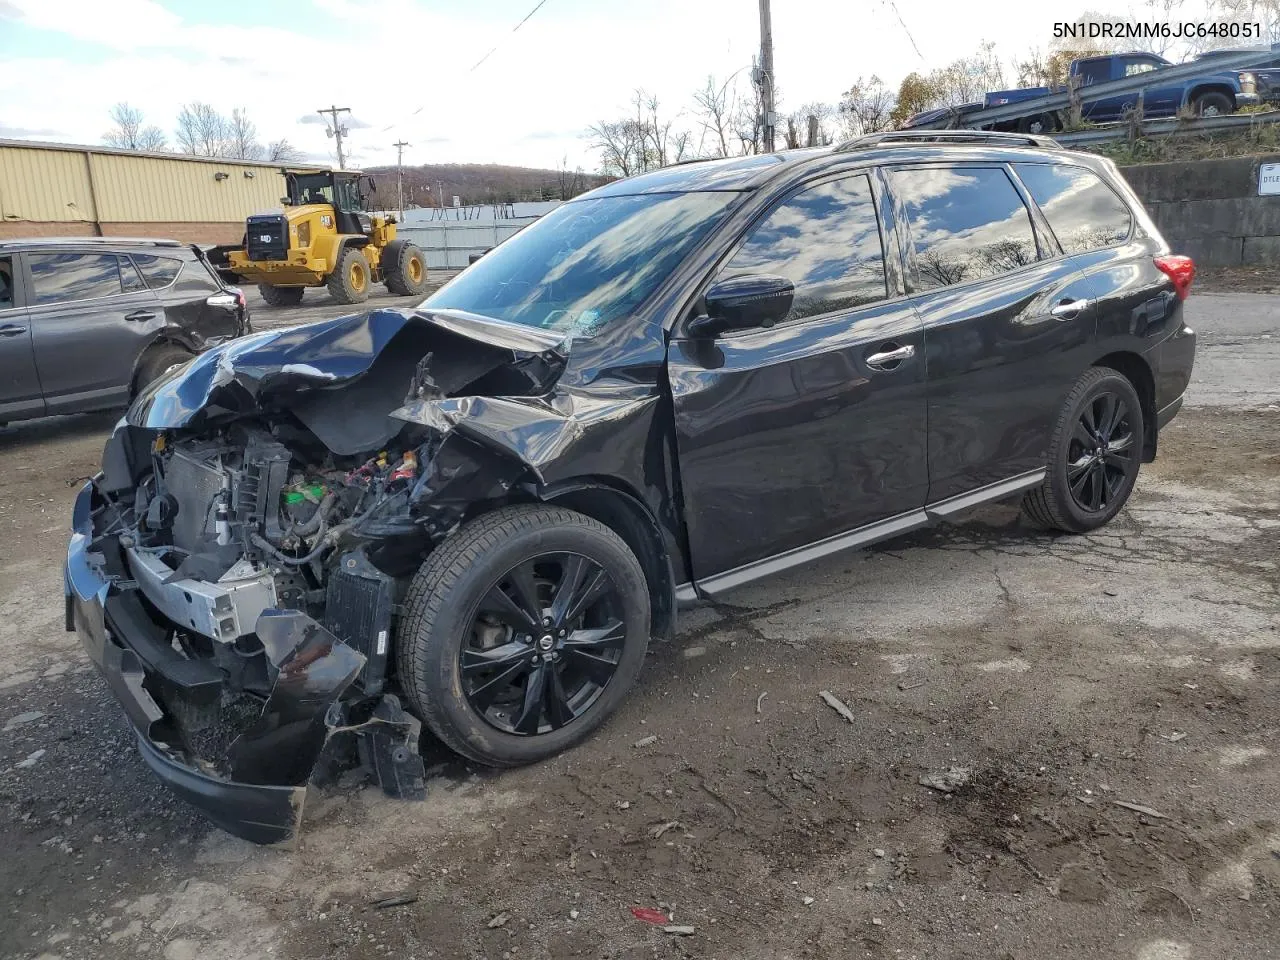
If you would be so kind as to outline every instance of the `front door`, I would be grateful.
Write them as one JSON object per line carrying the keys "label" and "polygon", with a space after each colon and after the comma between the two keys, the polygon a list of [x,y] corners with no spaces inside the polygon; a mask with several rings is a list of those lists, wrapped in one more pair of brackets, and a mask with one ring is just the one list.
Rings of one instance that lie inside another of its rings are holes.
{"label": "front door", "polygon": [[163,308],[127,257],[97,252],[25,253],[30,294],[28,304],[35,359],[50,415],[105,408],[127,402],[136,361],[164,324]]}
{"label": "front door", "polygon": [[18,286],[18,274],[13,256],[0,256],[0,422],[43,415],[44,405],[40,384],[35,366],[29,318]]}
{"label": "front door", "polygon": [[683,504],[694,575],[702,583],[721,574],[721,584],[750,579],[752,570],[789,565],[780,555],[922,507],[927,487],[925,390],[922,328],[909,303],[899,293],[898,270],[886,272],[884,239],[893,235],[882,220],[868,175],[860,173],[803,187],[782,200],[753,226],[713,280],[751,274],[779,275],[794,282],[795,296],[790,316],[772,328],[728,333],[713,341],[675,337],[669,346],[668,369],[673,397]]}
{"label": "front door", "polygon": [[1046,228],[1036,229],[1020,185],[1003,165],[931,164],[894,168],[889,178],[909,229],[910,277],[916,308],[924,324],[928,395],[929,502],[934,503],[986,486],[1027,478],[1045,465],[1052,421],[1071,385],[1087,366],[1097,320],[1085,278],[1060,250]]}

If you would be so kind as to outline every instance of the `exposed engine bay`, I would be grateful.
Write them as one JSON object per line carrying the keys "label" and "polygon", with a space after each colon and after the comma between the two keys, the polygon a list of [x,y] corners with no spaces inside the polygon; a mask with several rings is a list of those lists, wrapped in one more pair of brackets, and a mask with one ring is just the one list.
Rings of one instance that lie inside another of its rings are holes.
{"label": "exposed engine bay", "polygon": [[[393,796],[424,796],[423,766],[416,752],[420,722],[404,711],[396,694],[392,649],[397,613],[408,579],[435,545],[469,516],[497,502],[530,496],[538,465],[492,439],[492,423],[469,427],[480,403],[502,412],[511,397],[542,395],[563,366],[545,333],[490,335],[480,342],[466,338],[467,317],[434,321],[401,311],[380,311],[292,331],[261,334],[210,352],[142,396],[107,443],[102,472],[87,490],[68,562],[68,619],[104,622],[96,658],[124,678],[119,690],[157,763],[175,767],[169,782],[198,772],[197,796],[247,784],[262,788],[273,806],[223,823],[229,830],[267,842],[292,834],[302,801],[293,792],[359,763]],[[504,437],[547,434],[543,424],[570,420],[533,400],[524,421],[496,425]],[[364,347],[353,361],[352,339]]]}

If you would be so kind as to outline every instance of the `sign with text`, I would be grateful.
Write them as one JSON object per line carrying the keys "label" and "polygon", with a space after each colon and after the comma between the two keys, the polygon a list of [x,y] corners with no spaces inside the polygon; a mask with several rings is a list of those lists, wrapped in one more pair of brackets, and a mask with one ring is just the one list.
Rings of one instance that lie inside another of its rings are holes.
{"label": "sign with text", "polygon": [[1265,163],[1259,165],[1258,182],[1258,192],[1259,196],[1272,195],[1280,195],[1280,163]]}

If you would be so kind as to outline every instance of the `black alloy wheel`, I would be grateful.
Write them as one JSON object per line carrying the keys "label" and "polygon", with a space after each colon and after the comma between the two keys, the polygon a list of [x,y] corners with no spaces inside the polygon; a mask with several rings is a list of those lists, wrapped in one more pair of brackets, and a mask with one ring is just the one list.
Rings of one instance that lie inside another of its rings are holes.
{"label": "black alloy wheel", "polygon": [[1105,513],[1126,488],[1139,448],[1133,425],[1134,418],[1125,398],[1111,392],[1099,392],[1082,407],[1072,434],[1068,453],[1067,478],[1072,498],[1080,509],[1089,513]]}
{"label": "black alloy wheel", "polygon": [[1080,376],[1064,399],[1053,426],[1043,482],[1023,497],[1024,515],[1036,526],[1071,533],[1085,533],[1105,525],[1120,511],[1133,491],[1145,452],[1145,412],[1133,383],[1123,373],[1107,367],[1092,367]]}
{"label": "black alloy wheel", "polygon": [[552,553],[524,560],[508,571],[483,595],[472,617],[470,636],[459,649],[459,666],[464,692],[473,709],[489,724],[506,733],[527,736],[549,732],[568,725],[586,712],[602,693],[618,669],[626,636],[620,597],[607,571],[591,558],[571,553]]}

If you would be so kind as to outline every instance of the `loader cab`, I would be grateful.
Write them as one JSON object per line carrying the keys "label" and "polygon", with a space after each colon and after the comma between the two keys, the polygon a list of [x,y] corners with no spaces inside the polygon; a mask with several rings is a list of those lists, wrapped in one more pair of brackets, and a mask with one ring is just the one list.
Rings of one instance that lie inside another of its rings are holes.
{"label": "loader cab", "polygon": [[366,211],[368,195],[374,191],[373,178],[353,172],[326,171],[301,173],[286,172],[289,205],[326,204],[334,208],[336,231],[340,234],[368,236],[372,229],[372,219]]}

